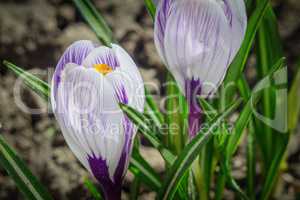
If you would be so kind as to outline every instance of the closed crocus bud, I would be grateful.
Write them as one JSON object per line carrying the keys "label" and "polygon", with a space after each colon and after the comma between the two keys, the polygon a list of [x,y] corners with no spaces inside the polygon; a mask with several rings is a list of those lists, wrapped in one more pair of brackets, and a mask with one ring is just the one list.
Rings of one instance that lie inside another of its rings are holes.
{"label": "closed crocus bud", "polygon": [[190,135],[193,137],[199,129],[199,121],[201,110],[197,105],[196,95],[200,95],[206,97],[216,91],[218,87],[224,79],[228,67],[232,61],[240,47],[245,33],[247,22],[244,0],[160,0],[157,7],[154,32],[155,44],[160,56],[176,80],[180,88],[188,100],[190,113],[189,117],[190,129]]}
{"label": "closed crocus bud", "polygon": [[133,143],[133,139],[137,129],[122,112],[119,107],[119,103],[127,104],[142,112],[144,105],[144,89],[142,79],[137,67],[129,55],[119,45],[111,44],[112,48],[97,45],[90,41],[79,41],[72,44],[65,52],[61,58],[56,68],[52,81],[51,102],[54,113],[67,143],[73,152],[80,161],[98,181],[101,186],[106,199],[111,200],[116,200],[121,198],[121,186],[123,177],[127,169]]}

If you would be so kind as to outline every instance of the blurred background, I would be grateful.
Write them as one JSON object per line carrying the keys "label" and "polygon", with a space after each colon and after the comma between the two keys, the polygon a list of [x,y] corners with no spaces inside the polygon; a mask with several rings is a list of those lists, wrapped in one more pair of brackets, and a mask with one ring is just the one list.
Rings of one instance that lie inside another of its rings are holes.
{"label": "blurred background", "polygon": [[[47,72],[49,68],[53,70],[60,56],[66,47],[76,40],[87,39],[97,41],[95,34],[85,23],[71,1],[55,0],[0,0],[0,60],[6,59],[28,70],[33,68],[35,73],[45,80],[49,80]],[[88,176],[86,170],[82,168],[66,145],[60,133],[52,115],[44,114],[34,115],[23,112],[16,104],[13,89],[17,77],[2,66],[0,66],[0,132],[26,162],[34,174],[38,176],[43,184],[48,188],[55,199],[86,199],[90,197],[83,185],[83,177]],[[93,2],[102,13],[112,29],[116,38],[135,60],[140,69],[145,81],[160,85],[165,80],[166,72],[155,50],[153,39],[153,24],[141,0],[99,0]],[[281,37],[288,63],[289,76],[290,80],[299,66],[300,56],[300,0],[278,0],[272,2],[278,18]],[[300,134],[298,130],[291,140],[287,155],[288,164],[280,177],[278,187],[274,191],[276,199],[300,199]],[[0,200],[23,198],[13,182],[7,175],[5,171],[0,168]],[[243,182],[246,167],[245,150],[243,145],[234,159],[233,175],[239,181]],[[162,159],[157,151],[149,147],[142,147],[142,153],[158,172],[163,172],[164,168]],[[22,93],[22,100],[29,108],[42,108],[46,109],[48,105],[39,97],[28,90],[24,89]],[[246,72],[248,78],[254,80],[255,74],[255,56],[251,57]],[[129,173],[125,180],[123,196],[125,200],[129,192],[129,188],[132,177]],[[154,199],[153,194],[145,189],[141,191],[142,195],[139,199]],[[233,194],[226,190],[224,199],[233,199]]]}

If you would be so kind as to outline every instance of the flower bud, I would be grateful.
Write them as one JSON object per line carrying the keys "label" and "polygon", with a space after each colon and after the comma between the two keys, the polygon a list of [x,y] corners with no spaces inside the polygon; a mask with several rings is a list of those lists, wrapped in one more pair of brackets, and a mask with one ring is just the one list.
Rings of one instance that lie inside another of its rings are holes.
{"label": "flower bud", "polygon": [[134,137],[136,132],[136,128],[123,113],[119,107],[119,103],[126,104],[142,112],[144,105],[144,89],[142,79],[137,67],[129,55],[118,45],[112,43],[112,48],[97,45],[90,41],[77,41],[70,46],[65,52],[57,65],[52,81],[51,102],[54,113],[67,143],[73,152],[80,161],[99,182],[103,190],[106,199],[111,200],[120,199],[122,179],[128,167]]}

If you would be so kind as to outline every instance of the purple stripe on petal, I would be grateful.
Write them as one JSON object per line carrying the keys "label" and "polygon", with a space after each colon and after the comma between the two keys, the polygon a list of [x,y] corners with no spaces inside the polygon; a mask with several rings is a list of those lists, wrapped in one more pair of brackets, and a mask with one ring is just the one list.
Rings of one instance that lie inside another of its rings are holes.
{"label": "purple stripe on petal", "polygon": [[225,16],[226,16],[229,23],[232,28],[232,22],[233,14],[231,9],[227,0],[222,1],[224,2],[224,6],[225,6],[224,10]]}
{"label": "purple stripe on petal", "polygon": [[[117,180],[122,179],[122,178],[124,174],[124,170],[127,168],[129,156],[131,152],[132,146],[132,139],[134,128],[133,123],[129,120],[127,116],[125,116],[123,122],[124,133],[125,135],[125,140],[121,156],[117,167],[114,176],[115,180]],[[128,99],[126,91],[124,87],[122,86],[117,90],[116,94],[119,101],[124,104],[128,104]]]}
{"label": "purple stripe on petal", "polygon": [[94,67],[95,64],[105,64],[109,66],[114,70],[121,65],[113,49],[106,47],[102,46],[93,50],[83,62],[83,65],[86,67],[90,68]]}
{"label": "purple stripe on petal", "polygon": [[124,127],[125,141],[120,159],[118,164],[114,175],[114,179],[115,181],[122,180],[122,179],[125,174],[125,170],[127,169],[129,161],[129,157],[131,153],[132,146],[132,142],[133,138],[132,139],[133,133],[133,129],[134,127],[132,122],[125,116],[123,124]]}
{"label": "purple stripe on petal", "polygon": [[56,91],[61,80],[61,76],[62,72],[65,67],[66,64],[70,63],[74,63],[78,65],[81,65],[86,56],[94,49],[96,45],[92,42],[87,40],[83,40],[75,42],[73,44],[69,46],[60,59],[57,65],[54,74],[53,79],[54,89],[53,87],[54,93],[53,92],[55,98],[56,96]]}
{"label": "purple stripe on petal", "polygon": [[120,64],[117,58],[112,50],[108,52],[104,55],[99,56],[97,62],[98,60],[99,64],[106,64],[113,68],[114,69],[115,69],[120,66]]}
{"label": "purple stripe on petal", "polygon": [[100,184],[103,190],[105,197],[106,200],[120,200],[121,198],[121,180],[114,181],[114,182],[110,179],[108,167],[106,161],[101,158],[102,157],[97,157],[94,155],[88,157],[88,161],[92,172],[93,174]]}
{"label": "purple stripe on petal", "polygon": [[164,48],[164,43],[165,31],[167,23],[168,17],[170,16],[171,10],[171,6],[174,0],[161,0],[158,5],[157,7],[156,18],[154,24],[155,25],[154,30],[155,43],[160,55],[165,62],[167,60],[163,57],[165,57]]}
{"label": "purple stripe on petal", "polygon": [[186,80],[185,85],[186,98],[187,98],[189,109],[188,121],[189,125],[189,132],[190,138],[193,138],[197,133],[200,129],[201,121],[201,114],[202,112],[200,107],[197,102],[197,96],[200,95],[201,95],[201,82],[199,79],[195,79],[193,78],[190,80]]}
{"label": "purple stripe on petal", "polygon": [[223,0],[224,4],[222,7],[223,7],[224,13],[226,17],[232,31],[232,52],[233,52],[229,62],[231,62],[240,47],[241,44],[246,30],[247,23],[247,19],[245,5],[243,0]]}
{"label": "purple stripe on petal", "polygon": [[[172,72],[177,81],[181,80],[175,75],[174,71],[182,76],[186,80],[191,80],[193,77],[201,80],[203,86],[202,90],[202,94],[206,94],[206,87],[208,84],[215,85],[223,75],[218,73],[221,72],[225,73],[223,69],[227,68],[227,64],[230,56],[229,53],[230,51],[232,34],[226,18],[222,9],[216,1],[194,1],[176,1],[172,7],[172,12],[168,20],[164,42],[166,50],[165,53],[167,60],[169,70]],[[183,82],[181,88],[186,87]]]}
{"label": "purple stripe on petal", "polygon": [[124,86],[119,86],[121,87],[116,88],[116,93],[117,99],[118,99],[120,103],[127,104],[128,104],[128,99],[126,91]]}

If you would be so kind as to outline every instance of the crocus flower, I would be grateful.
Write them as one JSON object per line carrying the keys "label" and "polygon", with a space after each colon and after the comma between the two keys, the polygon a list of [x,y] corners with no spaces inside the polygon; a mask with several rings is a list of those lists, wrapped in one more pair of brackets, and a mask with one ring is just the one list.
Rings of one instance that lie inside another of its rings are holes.
{"label": "crocus flower", "polygon": [[245,33],[247,22],[244,0],[160,0],[157,6],[154,31],[155,44],[160,56],[176,80],[181,90],[186,96],[189,106],[190,115],[189,113],[190,135],[193,137],[197,132],[199,128],[199,119],[201,116],[201,109],[197,106],[195,97],[199,95],[206,97],[214,92],[218,87],[224,78],[226,71],[236,54],[242,42]]}
{"label": "crocus flower", "polygon": [[77,41],[70,46],[65,52],[58,63],[52,81],[51,102],[55,116],[59,124],[66,142],[80,161],[100,183],[106,199],[111,200],[120,199],[122,178],[127,169],[133,142],[133,138],[136,132],[136,128],[122,112],[119,107],[119,103],[127,104],[133,107],[139,111],[143,111],[144,101],[144,92],[142,79],[137,67],[129,55],[119,45],[111,44],[112,48],[97,45],[90,41]]}

